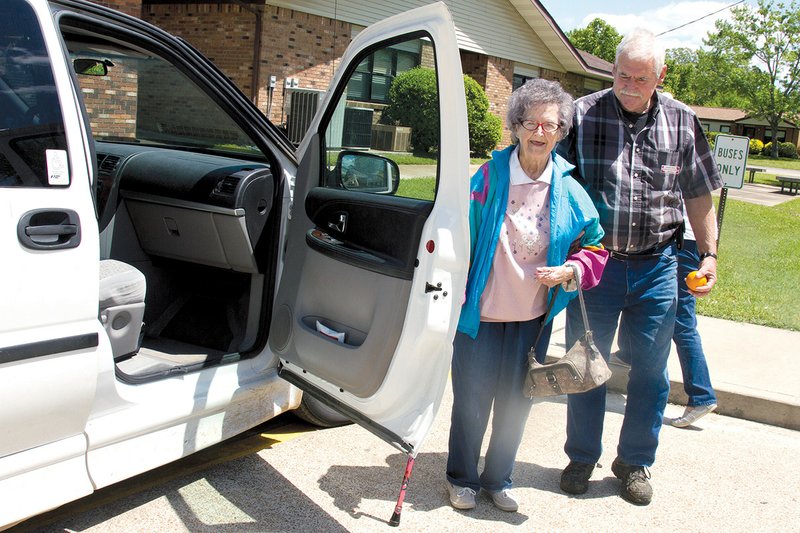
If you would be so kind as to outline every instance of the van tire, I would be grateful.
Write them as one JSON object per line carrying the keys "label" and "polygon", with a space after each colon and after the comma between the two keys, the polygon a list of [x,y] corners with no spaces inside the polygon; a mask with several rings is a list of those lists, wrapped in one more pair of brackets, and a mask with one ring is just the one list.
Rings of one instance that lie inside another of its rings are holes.
{"label": "van tire", "polygon": [[300,406],[293,412],[300,418],[305,421],[318,427],[327,428],[336,427],[351,424],[351,420],[320,401],[308,394],[304,394]]}

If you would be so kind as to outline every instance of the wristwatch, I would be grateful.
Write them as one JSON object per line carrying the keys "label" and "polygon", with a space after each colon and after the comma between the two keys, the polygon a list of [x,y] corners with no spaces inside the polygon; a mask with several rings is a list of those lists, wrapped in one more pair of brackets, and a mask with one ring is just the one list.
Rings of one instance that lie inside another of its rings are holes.
{"label": "wristwatch", "polygon": [[708,257],[713,257],[716,261],[717,257],[717,254],[712,252],[704,252],[699,255],[699,260],[701,261],[704,259]]}

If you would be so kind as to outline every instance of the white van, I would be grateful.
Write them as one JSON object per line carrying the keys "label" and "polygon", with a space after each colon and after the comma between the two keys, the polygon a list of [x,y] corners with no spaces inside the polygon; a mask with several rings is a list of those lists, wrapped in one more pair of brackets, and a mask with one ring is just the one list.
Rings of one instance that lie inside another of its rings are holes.
{"label": "white van", "polygon": [[[132,17],[80,0],[3,0],[0,4],[0,454],[0,528],[19,521],[224,440],[288,410],[301,408],[306,417],[326,425],[353,419],[412,456],[416,454],[435,417],[447,378],[453,337],[465,285],[468,254],[468,132],[461,66],[452,20],[444,4],[429,5],[382,21],[361,32],[350,45],[304,140],[296,149],[222,73],[187,43]],[[432,52],[425,59],[437,73],[440,128],[434,201],[404,196],[397,164],[371,150],[349,150],[346,109],[353,106],[351,90],[366,83],[360,65],[391,48],[410,44]]]}

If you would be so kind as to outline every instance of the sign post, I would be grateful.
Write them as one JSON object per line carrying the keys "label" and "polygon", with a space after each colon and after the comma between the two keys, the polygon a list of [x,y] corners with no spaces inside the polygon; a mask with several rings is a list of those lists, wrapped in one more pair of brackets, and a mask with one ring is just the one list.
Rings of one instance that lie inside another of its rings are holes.
{"label": "sign post", "polygon": [[716,137],[713,155],[724,185],[721,191],[717,219],[718,232],[717,239],[717,245],[720,239],[728,187],[740,189],[743,187],[745,171],[749,149],[749,137],[721,134]]}

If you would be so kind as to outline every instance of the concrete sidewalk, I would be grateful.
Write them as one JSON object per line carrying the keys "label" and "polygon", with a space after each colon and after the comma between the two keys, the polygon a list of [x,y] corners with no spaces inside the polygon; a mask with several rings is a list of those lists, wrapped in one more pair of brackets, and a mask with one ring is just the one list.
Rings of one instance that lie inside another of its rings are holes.
{"label": "concrete sidewalk", "polygon": [[[779,329],[707,317],[698,316],[698,330],[701,335],[713,386],[718,398],[718,413],[730,416],[800,431],[800,339],[800,332]],[[684,405],[687,399],[683,387],[681,368],[673,342],[668,368],[671,385],[669,402]],[[564,334],[565,312],[554,318],[554,326],[548,357],[561,357],[564,353]],[[627,368],[612,364],[613,377],[609,384],[611,391],[625,393],[627,384]],[[615,340],[613,351],[617,349]]]}

